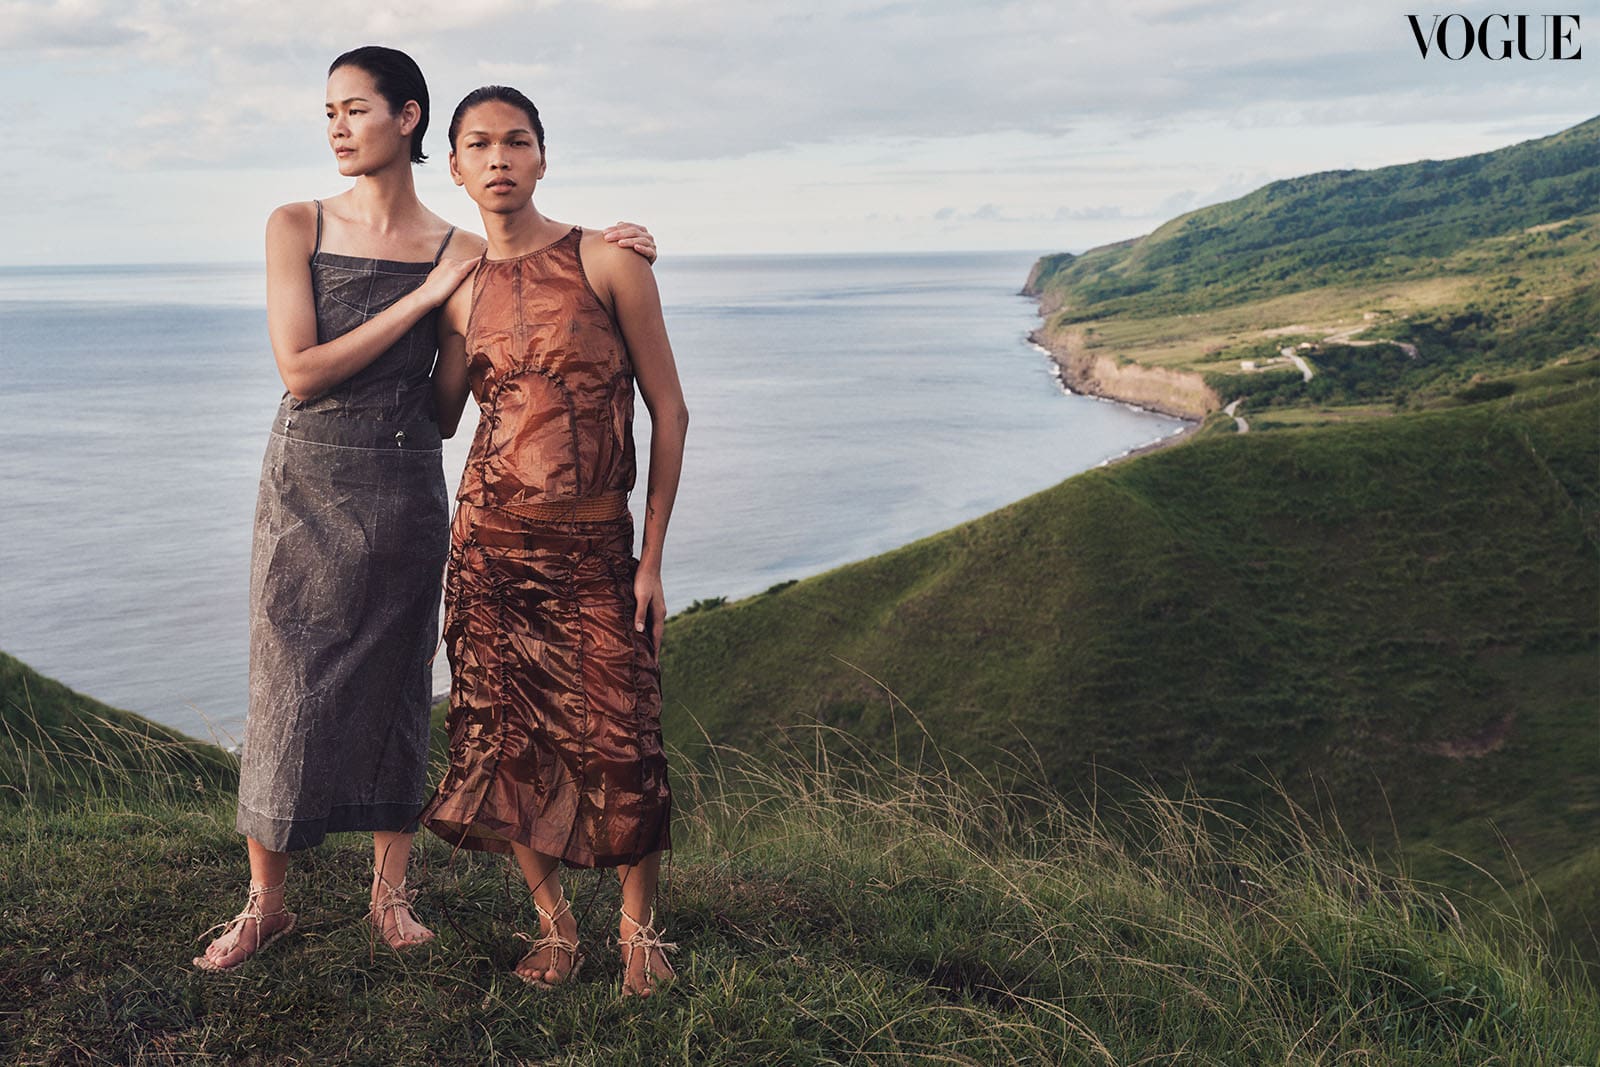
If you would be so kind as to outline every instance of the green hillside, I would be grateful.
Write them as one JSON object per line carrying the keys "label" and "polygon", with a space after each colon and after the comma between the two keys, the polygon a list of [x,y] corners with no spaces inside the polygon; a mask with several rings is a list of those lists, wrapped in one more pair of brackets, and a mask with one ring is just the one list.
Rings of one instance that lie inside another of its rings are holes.
{"label": "green hillside", "polygon": [[1599,116],[1554,135],[1486,153],[1443,161],[1429,160],[1366,171],[1331,171],[1275,182],[1243,197],[1182,215],[1142,238],[1072,255],[1045,256],[1036,268],[1028,287],[1098,314],[1192,311],[1313,287],[1436,273],[1439,262],[1491,238],[1593,213],[1600,202],[1600,120]]}
{"label": "green hillside", "polygon": [[701,736],[761,751],[793,724],[820,720],[882,749],[914,743],[914,718],[942,748],[986,771],[1035,762],[1052,786],[1069,794],[1117,794],[1146,779],[1253,804],[1277,781],[1311,807],[1327,802],[1350,830],[1381,844],[1398,834],[1413,870],[1480,890],[1486,883],[1438,849],[1455,850],[1514,884],[1518,874],[1502,855],[1501,836],[1530,871],[1565,871],[1578,905],[1562,918],[1593,959],[1600,955],[1584,924],[1600,921],[1595,878],[1585,884],[1567,865],[1600,875],[1591,843],[1600,801],[1600,761],[1596,761],[1600,506],[1600,384],[1590,372],[1580,382],[1532,387],[1503,400],[1347,425],[1213,436],[1084,475],[949,532],[741,603],[680,617],[669,626],[664,652],[669,739],[693,753]]}
{"label": "green hillside", "polygon": [[[1036,264],[1024,291],[1040,297],[1047,317],[1040,336],[1057,354],[1104,355],[1201,376],[1223,402],[1243,397],[1248,407],[1422,406],[1503,375],[1600,357],[1600,121],[1600,116],[1548,137],[1461,159],[1419,162],[1366,171],[1335,171],[1275,182],[1239,199],[1190,212],[1143,237],[1085,252],[1044,257]],[[1316,376],[1308,382],[1278,351],[1295,345]]]}
{"label": "green hillside", "polygon": [[[53,792],[38,804],[35,775],[0,815],[0,1060],[18,1065],[248,1063],[411,1065],[692,1063],[725,1065],[889,1062],[1262,1065],[1379,1062],[1389,1065],[1594,1063],[1600,1055],[1600,997],[1584,978],[1559,972],[1512,901],[1466,923],[1438,891],[1382,872],[1338,834],[1322,833],[1281,797],[1269,815],[1243,823],[1229,806],[1131,793],[1128,806],[1078,810],[1045,793],[957,782],[923,762],[812,761],[802,750],[708,777],[674,755],[678,812],[660,912],[677,952],[678,982],[643,1004],[618,999],[614,878],[570,871],[566,883],[590,957],[571,987],[546,993],[509,976],[533,921],[501,858],[458,854],[425,834],[412,873],[421,912],[440,935],[432,946],[398,956],[372,944],[363,916],[371,844],[352,834],[294,858],[288,904],[300,915],[296,931],[236,974],[208,977],[188,965],[208,927],[240,906],[246,872],[229,790],[150,775],[171,739],[130,716],[117,716],[122,743],[92,756],[96,770],[75,795]],[[61,689],[49,726],[10,715],[0,750],[11,766],[41,758],[18,733],[100,736],[106,709]],[[0,695],[13,710],[48,684],[10,661]],[[52,749],[47,758],[63,776],[80,759]]]}
{"label": "green hillside", "polygon": [[192,793],[207,788],[232,788],[236,781],[236,762],[224,752],[130,713],[102,704],[32,670],[15,658],[0,651],[0,783],[0,814],[10,805],[74,802],[85,796],[132,787],[141,795],[154,787]]}

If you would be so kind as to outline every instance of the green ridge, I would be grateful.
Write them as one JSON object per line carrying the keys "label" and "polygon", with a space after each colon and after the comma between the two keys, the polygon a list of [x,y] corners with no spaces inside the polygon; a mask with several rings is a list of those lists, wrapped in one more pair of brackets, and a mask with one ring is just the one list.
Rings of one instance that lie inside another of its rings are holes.
{"label": "green ridge", "polygon": [[[1515,885],[1519,876],[1501,852],[1501,834],[1527,871],[1564,870],[1588,848],[1600,802],[1600,764],[1596,760],[1599,449],[1600,385],[1589,379],[1459,409],[1268,434],[1212,436],[1084,475],[951,531],[765,595],[671,621],[664,644],[667,737],[693,754],[702,737],[762,752],[795,723],[824,722],[885,751],[905,742],[904,703],[942,749],[990,774],[1014,765],[1019,750],[1064,794],[1119,794],[1145,780],[1253,805],[1278,782],[1309,807],[1327,801],[1350,830],[1389,849],[1396,832],[1412,869],[1481,893],[1491,889],[1471,868],[1437,850],[1455,850]],[[1589,959],[1600,958],[1589,925],[1597,913],[1566,910],[1563,930]]]}
{"label": "green ridge", "polygon": [[153,789],[175,789],[235,788],[237,763],[226,752],[133,714],[98,702],[34,671],[14,657],[0,651],[0,784],[0,812],[25,802],[33,805],[75,802],[87,794],[130,788],[139,796]]}
{"label": "green ridge", "polygon": [[[1197,374],[1224,403],[1241,398],[1252,417],[1266,408],[1312,408],[1326,420],[1483,397],[1485,390],[1511,391],[1510,376],[1600,357],[1600,213],[1600,120],[1599,116],[1555,135],[1460,159],[1419,162],[1366,171],[1335,171],[1275,182],[1239,199],[1190,212],[1137,239],[1038,260],[1025,286],[1047,312],[1040,336],[1056,351],[1102,356]],[[1310,382],[1277,353],[1294,344],[1315,372]]]}
{"label": "green ridge", "polygon": [[[643,1004],[618,1000],[614,878],[569,872],[566,883],[590,958],[571,988],[537,992],[509,976],[533,921],[501,858],[451,854],[442,842],[423,836],[410,878],[438,940],[401,956],[373,946],[363,916],[371,846],[352,834],[294,858],[289,903],[300,915],[296,931],[234,975],[204,976],[188,965],[207,927],[239,908],[246,874],[228,789],[178,789],[148,773],[172,739],[132,716],[116,716],[124,745],[96,755],[97,774],[77,792],[6,809],[0,828],[0,1060],[25,1065],[95,1063],[604,1064],[666,1061],[733,1065],[873,1062],[1315,1064],[1357,1059],[1396,1065],[1593,1063],[1600,1054],[1600,999],[1588,981],[1556,970],[1514,900],[1463,923],[1447,897],[1389,874],[1281,797],[1261,816],[1187,796],[1177,803],[1146,793],[1084,813],[1028,785],[1002,792],[937,772],[938,753],[893,764],[836,752],[823,764],[792,749],[708,776],[675,762],[679,811],[660,913],[679,950],[677,983]],[[89,737],[104,729],[104,708],[64,690],[49,724],[14,715],[0,750],[13,760],[20,731]],[[27,706],[42,680],[18,668],[0,678],[0,697]],[[69,776],[63,751],[26,754]]]}

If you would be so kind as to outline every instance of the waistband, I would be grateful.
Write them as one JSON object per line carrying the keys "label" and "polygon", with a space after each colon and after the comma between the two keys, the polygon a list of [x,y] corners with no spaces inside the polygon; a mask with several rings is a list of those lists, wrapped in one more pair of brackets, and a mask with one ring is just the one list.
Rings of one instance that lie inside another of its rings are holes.
{"label": "waistband", "polygon": [[532,501],[500,505],[493,509],[533,523],[603,522],[614,521],[628,515],[628,492],[613,491],[586,497]]}
{"label": "waistband", "polygon": [[439,451],[443,442],[437,424],[431,421],[386,421],[317,412],[279,410],[273,426],[273,434],[293,440],[344,447],[414,451]]}

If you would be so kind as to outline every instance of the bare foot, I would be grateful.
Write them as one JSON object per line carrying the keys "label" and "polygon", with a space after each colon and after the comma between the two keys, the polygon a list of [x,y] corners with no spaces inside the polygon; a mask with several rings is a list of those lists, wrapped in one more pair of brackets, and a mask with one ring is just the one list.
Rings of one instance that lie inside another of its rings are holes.
{"label": "bare foot", "polygon": [[677,976],[666,956],[666,950],[675,950],[678,946],[674,943],[663,942],[659,931],[655,929],[653,912],[649,923],[641,924],[622,911],[619,926],[619,942],[623,957],[622,991],[624,996],[650,997],[659,985]]}
{"label": "bare foot", "polygon": [[553,987],[568,981],[576,971],[583,957],[578,948],[578,925],[564,897],[553,913],[535,905],[539,915],[541,936],[538,940],[527,939],[525,935],[517,935],[533,942],[532,946],[515,967],[514,973],[525,981],[538,986]]}
{"label": "bare foot", "polygon": [[216,972],[232,970],[253,957],[256,953],[293,929],[296,919],[295,914],[286,911],[283,906],[283,886],[267,887],[252,885],[245,909],[231,920],[224,924],[218,937],[211,941],[202,955],[193,958],[192,964],[203,971]]}
{"label": "bare foot", "polygon": [[373,927],[392,949],[398,950],[426,943],[434,938],[434,933],[418,921],[413,910],[414,892],[407,889],[404,878],[397,886],[390,883],[379,874],[374,879],[368,916]]}

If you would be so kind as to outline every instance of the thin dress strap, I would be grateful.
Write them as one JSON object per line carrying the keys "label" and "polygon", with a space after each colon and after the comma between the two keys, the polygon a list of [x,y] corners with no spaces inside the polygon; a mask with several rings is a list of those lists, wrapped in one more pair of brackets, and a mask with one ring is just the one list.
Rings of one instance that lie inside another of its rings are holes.
{"label": "thin dress strap", "polygon": [[455,231],[455,227],[452,226],[447,233],[436,252],[433,263],[437,265],[444,251],[450,242]]}
{"label": "thin dress strap", "polygon": [[314,200],[316,207],[316,234],[313,255],[316,255],[320,250],[320,245],[323,228],[323,205],[319,198],[318,200]]}

